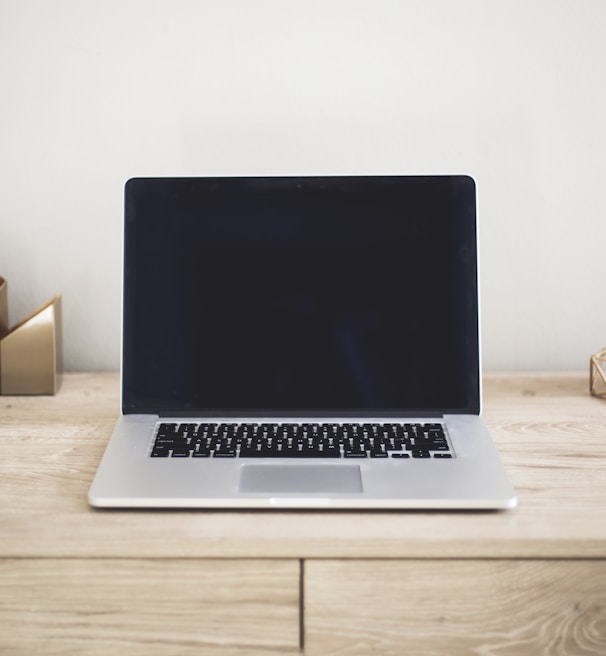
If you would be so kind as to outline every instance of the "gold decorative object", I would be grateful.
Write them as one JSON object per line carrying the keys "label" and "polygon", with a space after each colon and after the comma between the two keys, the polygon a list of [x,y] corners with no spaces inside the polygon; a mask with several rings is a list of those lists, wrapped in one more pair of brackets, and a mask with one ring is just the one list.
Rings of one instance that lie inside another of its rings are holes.
{"label": "gold decorative object", "polygon": [[5,280],[0,276],[0,340],[8,331],[8,311],[7,288],[7,284]]}
{"label": "gold decorative object", "polygon": [[62,370],[62,328],[61,295],[56,296],[16,326],[9,330],[7,300],[7,282],[0,277],[0,395],[32,395],[55,394],[60,386]]}
{"label": "gold decorative object", "polygon": [[590,362],[590,388],[591,394],[602,398],[606,398],[606,348],[591,357]]}

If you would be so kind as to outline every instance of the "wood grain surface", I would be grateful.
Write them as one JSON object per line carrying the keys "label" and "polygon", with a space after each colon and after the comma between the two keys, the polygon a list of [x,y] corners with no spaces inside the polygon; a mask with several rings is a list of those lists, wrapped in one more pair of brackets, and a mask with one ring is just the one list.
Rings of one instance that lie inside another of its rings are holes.
{"label": "wood grain surface", "polygon": [[606,654],[606,401],[589,395],[587,374],[486,376],[483,414],[519,497],[519,507],[507,512],[153,511],[99,511],[88,507],[87,492],[120,409],[118,374],[66,374],[59,394],[53,397],[0,397],[0,655],[192,654],[265,656],[298,652],[301,637],[308,655],[377,654],[512,656],[542,654]]}
{"label": "wood grain surface", "polygon": [[606,401],[589,395],[587,374],[486,376],[484,380],[484,415],[520,499],[518,508],[503,512],[435,512],[385,511],[356,512],[274,511],[97,511],[87,506],[87,492],[119,411],[119,377],[115,373],[65,374],[62,388],[56,397],[0,397],[0,556],[138,557],[142,552],[157,557],[305,558],[310,557],[386,558],[417,557],[606,557]]}
{"label": "wood grain surface", "polygon": [[366,655],[400,656],[404,654],[419,656],[585,656],[606,654],[606,562],[549,560],[543,561],[487,560],[410,561],[312,561],[305,564],[305,652],[307,656]]}
{"label": "wood grain surface", "polygon": [[221,654],[254,656],[299,653],[299,561],[274,561],[139,559],[99,560],[0,559],[0,654],[15,656],[39,654],[65,656],[125,654],[147,656]]}

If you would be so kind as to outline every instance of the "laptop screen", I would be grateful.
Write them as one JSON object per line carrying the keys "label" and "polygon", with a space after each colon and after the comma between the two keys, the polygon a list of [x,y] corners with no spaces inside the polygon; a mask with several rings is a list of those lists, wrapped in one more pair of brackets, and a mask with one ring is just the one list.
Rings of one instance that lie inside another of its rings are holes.
{"label": "laptop screen", "polygon": [[475,184],[466,176],[370,177],[204,178],[132,179],[126,183],[123,338],[123,412],[130,413],[255,415],[384,416],[439,412],[479,412],[479,366],[477,314]]}

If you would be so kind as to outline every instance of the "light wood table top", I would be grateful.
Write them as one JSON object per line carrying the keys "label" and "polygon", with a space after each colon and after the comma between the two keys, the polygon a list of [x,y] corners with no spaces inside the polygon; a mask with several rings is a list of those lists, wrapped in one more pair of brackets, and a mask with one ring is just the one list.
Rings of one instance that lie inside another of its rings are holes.
{"label": "light wood table top", "polygon": [[35,557],[260,558],[462,558],[606,558],[606,401],[589,396],[587,374],[487,375],[484,381],[484,415],[520,500],[517,509],[498,512],[472,511],[222,511],[202,510],[188,511],[94,510],[87,505],[87,492],[119,412],[119,376],[115,373],[73,373],[64,375],[62,388],[56,397],[0,397],[0,557]]}

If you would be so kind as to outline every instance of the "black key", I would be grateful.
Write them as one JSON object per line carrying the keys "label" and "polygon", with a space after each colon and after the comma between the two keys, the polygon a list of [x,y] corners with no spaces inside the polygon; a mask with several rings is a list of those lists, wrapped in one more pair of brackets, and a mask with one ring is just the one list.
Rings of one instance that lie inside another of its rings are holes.
{"label": "black key", "polygon": [[162,445],[171,446],[176,443],[175,442],[175,437],[158,436],[155,441],[155,445],[159,446]]}
{"label": "black key", "polygon": [[266,448],[258,449],[242,448],[240,451],[240,458],[288,458],[289,454],[296,455],[295,451],[280,451],[277,449],[272,449]]}
{"label": "black key", "polygon": [[179,425],[176,430],[175,433],[175,437],[182,440],[186,439],[187,435],[187,431],[184,425]]}
{"label": "black key", "polygon": [[190,434],[194,432],[197,428],[197,425],[192,423],[188,424],[184,423],[179,425],[179,433],[183,434],[184,433]]}
{"label": "black key", "polygon": [[344,457],[349,458],[365,458],[368,456],[367,455],[366,451],[355,451],[347,450],[347,448],[344,452]]}
{"label": "black key", "polygon": [[362,425],[357,424],[349,424],[345,426],[344,425],[342,433],[344,435],[346,434],[351,437],[362,437],[363,433]]}
{"label": "black key", "polygon": [[168,457],[170,452],[168,448],[155,446],[153,450],[152,449],[151,457]]}
{"label": "black key", "polygon": [[172,453],[172,457],[176,457],[187,458],[191,455],[189,449],[185,448],[176,448],[178,449],[173,449]]}
{"label": "black key", "polygon": [[275,452],[271,454],[267,454],[268,457],[297,458],[303,457],[300,450],[296,448],[286,448]]}
{"label": "black key", "polygon": [[403,437],[404,433],[403,426],[399,424],[395,424],[390,427],[390,434],[395,437],[400,439]]}
{"label": "black key", "polygon": [[232,458],[236,456],[236,450],[234,449],[224,449],[222,450],[216,450],[214,453],[214,457],[217,458]]}
{"label": "black key", "polygon": [[426,431],[443,431],[443,427],[441,424],[437,423],[428,423],[423,426],[423,430]]}
{"label": "black key", "polygon": [[416,449],[412,451],[412,457],[415,458],[430,458],[431,456],[430,452],[428,450],[422,449]]}
{"label": "black key", "polygon": [[193,451],[192,453],[192,457],[195,458],[209,458],[211,454],[210,450],[203,449],[205,450]]}
{"label": "black key", "polygon": [[392,453],[391,456],[393,458],[410,458],[410,454],[408,453]]}
{"label": "black key", "polygon": [[436,458],[452,458],[452,454],[448,453],[435,453],[433,457]]}
{"label": "black key", "polygon": [[255,449],[247,448],[241,448],[239,455],[242,458],[253,458],[268,457],[263,451]]}
{"label": "black key", "polygon": [[219,440],[224,440],[228,438],[230,434],[229,429],[230,431],[229,426],[225,424],[221,424],[213,434],[213,437],[217,437],[215,438]]}
{"label": "black key", "polygon": [[331,449],[306,449],[301,453],[301,457],[314,458],[340,458],[340,450],[336,448]]}
{"label": "black key", "polygon": [[[387,447],[386,443],[382,440],[376,438],[373,440],[373,444],[370,448],[371,455],[376,454],[383,454],[387,457]],[[377,457],[376,455],[372,457]],[[378,457],[381,457],[380,455]]]}
{"label": "black key", "polygon": [[261,433],[265,433],[269,435],[275,435],[279,428],[278,424],[262,424],[260,427],[260,431]]}
{"label": "black key", "polygon": [[158,430],[158,434],[162,433],[163,434],[168,434],[175,433],[178,425],[175,423],[161,423],[159,426]]}

